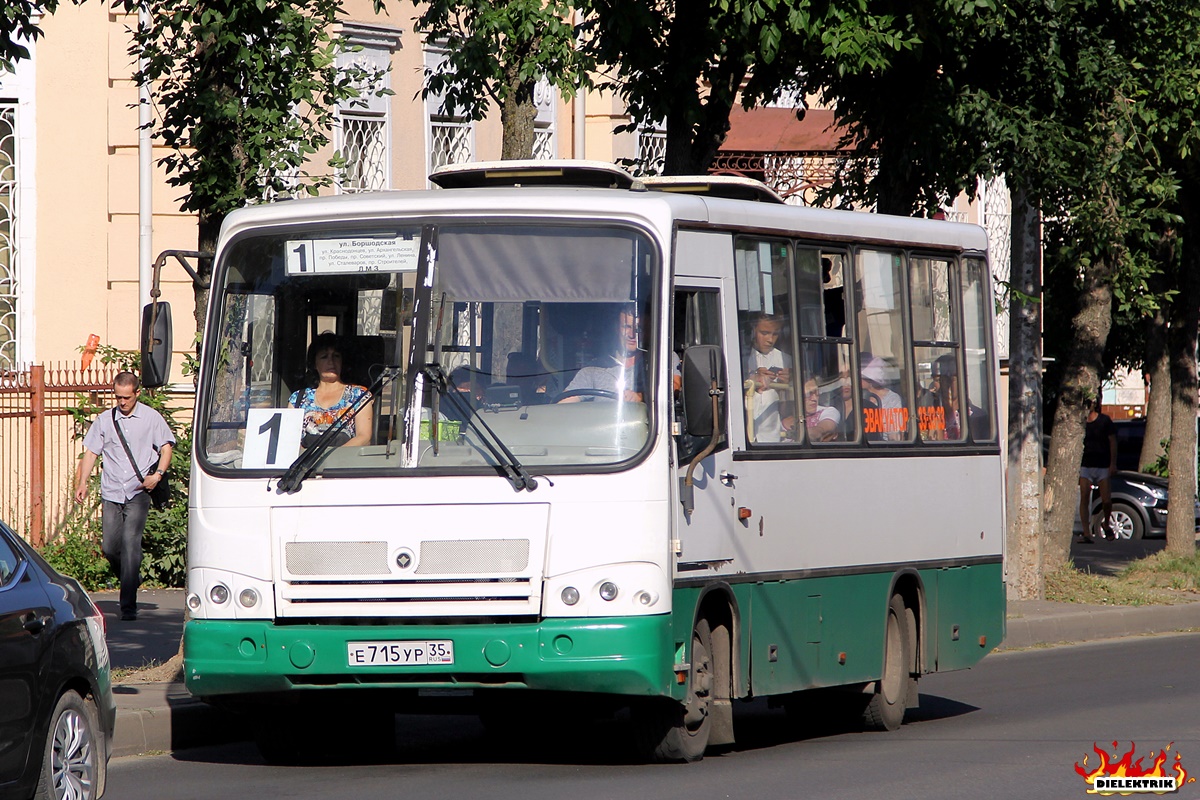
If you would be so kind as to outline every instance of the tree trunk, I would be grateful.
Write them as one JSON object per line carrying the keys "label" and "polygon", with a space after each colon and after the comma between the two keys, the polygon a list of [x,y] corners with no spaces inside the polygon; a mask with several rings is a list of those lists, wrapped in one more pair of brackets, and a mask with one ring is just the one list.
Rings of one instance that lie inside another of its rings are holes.
{"label": "tree trunk", "polygon": [[1042,567],[1043,526],[1042,510],[1043,480],[1041,437],[1042,397],[1042,278],[1040,216],[1023,190],[1014,194],[1011,221],[1011,238],[1009,380],[1009,404],[1007,470],[1008,526],[1006,544],[1007,561],[1006,570],[1009,593],[1013,599],[1039,599],[1044,597],[1044,577]]}
{"label": "tree trunk", "polygon": [[501,108],[502,130],[502,139],[501,160],[523,159],[531,159],[533,155],[535,124],[537,110],[534,101],[532,85],[520,84],[509,92]]}
{"label": "tree trunk", "polygon": [[1145,415],[1146,423],[1145,434],[1138,463],[1142,470],[1155,463],[1164,453],[1163,441],[1170,437],[1171,415],[1171,369],[1168,348],[1167,307],[1165,298],[1168,287],[1167,275],[1174,262],[1175,236],[1173,232],[1169,232],[1161,238],[1159,250],[1161,270],[1150,278],[1148,289],[1153,295],[1159,298],[1159,307],[1154,314],[1145,321],[1145,356],[1143,371],[1149,378],[1150,392]]}
{"label": "tree trunk", "polygon": [[[1082,455],[1084,429],[1088,408],[1098,396],[1103,354],[1111,325],[1112,281],[1112,257],[1096,258],[1085,270],[1079,296],[1079,309],[1072,321],[1073,340],[1065,359],[1057,408],[1055,413],[1044,497],[1045,517],[1043,563],[1046,573],[1057,571],[1068,563],[1074,516],[1079,504],[1078,478]],[[1088,520],[1082,520],[1086,530]]]}
{"label": "tree trunk", "polygon": [[878,172],[872,182],[872,187],[876,193],[876,211],[881,214],[911,216],[921,187],[914,181],[912,168],[907,158],[899,154],[903,147],[890,148],[885,141],[881,146],[878,164]]}
{"label": "tree trunk", "polygon": [[[213,264],[211,259],[201,259],[194,267],[201,281],[194,288],[196,331],[204,332],[210,289]],[[215,253],[220,230],[224,216],[201,211],[198,222],[198,252]],[[196,356],[200,355],[201,341],[196,342]]]}
{"label": "tree trunk", "polygon": [[1174,555],[1189,557],[1195,553],[1195,542],[1193,509],[1197,490],[1197,336],[1200,331],[1200,254],[1196,240],[1200,235],[1200,187],[1194,179],[1184,178],[1180,191],[1184,231],[1179,293],[1173,300],[1169,341],[1172,397],[1170,450],[1168,460],[1170,509],[1167,525],[1167,551]]}
{"label": "tree trunk", "polygon": [[[673,110],[668,113],[663,175],[703,175],[707,173],[730,127],[729,115],[747,71],[747,59],[744,52],[729,50],[721,54],[716,69],[707,70],[704,56],[694,44],[705,39],[703,31],[710,23],[711,0],[702,3],[678,4],[669,35],[667,63],[680,65],[681,69],[669,79],[663,91],[688,92],[688,97],[695,95],[695,102],[680,102],[671,104]],[[707,91],[702,98],[698,95],[700,83],[708,83]]]}

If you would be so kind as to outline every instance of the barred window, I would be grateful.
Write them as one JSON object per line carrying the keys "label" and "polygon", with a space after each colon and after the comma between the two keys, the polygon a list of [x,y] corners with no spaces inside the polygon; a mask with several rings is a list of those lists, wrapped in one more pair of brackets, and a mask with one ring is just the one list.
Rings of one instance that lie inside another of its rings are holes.
{"label": "barred window", "polygon": [[341,181],[342,191],[347,192],[375,191],[388,188],[388,163],[389,143],[386,119],[344,114],[341,119],[342,153],[346,161]]}
{"label": "barred window", "polygon": [[[429,142],[428,165],[431,173],[447,165],[465,163],[474,160],[474,125],[470,118],[462,114],[462,109],[455,109],[453,114],[446,108],[443,96],[431,95],[426,98],[427,118],[429,122]],[[445,50],[427,46],[425,53],[425,71],[435,74],[447,68]]]}
{"label": "barred window", "polygon": [[20,292],[17,251],[17,196],[18,190],[16,104],[4,103],[0,105],[0,370],[15,368],[19,358],[19,314]]}
{"label": "barred window", "polygon": [[534,124],[534,139],[532,153],[532,158],[536,160],[549,160],[557,157],[556,113],[557,90],[543,77],[534,87],[534,102],[537,113]]}
{"label": "barred window", "polygon": [[637,135],[637,152],[635,170],[637,175],[658,175],[662,173],[665,165],[666,137],[665,125],[656,126],[640,129]]}
{"label": "barred window", "polygon": [[360,70],[363,77],[359,86],[359,96],[341,102],[338,109],[337,148],[345,162],[338,176],[339,191],[350,193],[390,189],[391,138],[390,133],[390,104],[386,95],[380,97],[379,90],[390,90],[390,62],[392,52],[400,45],[400,32],[393,29],[358,23],[347,23],[342,26],[342,34],[353,48],[339,56],[339,67],[343,70]]}

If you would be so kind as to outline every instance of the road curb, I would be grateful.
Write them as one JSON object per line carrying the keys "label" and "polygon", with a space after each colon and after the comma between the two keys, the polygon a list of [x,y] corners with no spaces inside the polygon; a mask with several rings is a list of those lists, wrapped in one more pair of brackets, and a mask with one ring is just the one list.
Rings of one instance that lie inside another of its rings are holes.
{"label": "road curb", "polygon": [[243,722],[228,712],[213,707],[188,695],[181,682],[116,686],[118,707],[111,754],[114,758],[172,751],[231,742],[250,738]]}
{"label": "road curb", "polygon": [[1119,607],[1083,606],[1061,610],[1051,615],[1013,615],[1007,621],[1007,634],[999,650],[1006,650],[1108,639],[1144,634],[1178,632],[1200,629],[1200,602],[1166,606]]}

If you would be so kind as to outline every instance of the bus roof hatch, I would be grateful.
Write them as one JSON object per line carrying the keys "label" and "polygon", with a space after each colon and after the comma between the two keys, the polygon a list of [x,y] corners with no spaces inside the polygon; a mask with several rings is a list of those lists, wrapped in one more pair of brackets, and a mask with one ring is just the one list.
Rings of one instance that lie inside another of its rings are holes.
{"label": "bus roof hatch", "polygon": [[472,162],[445,166],[432,173],[428,179],[435,185],[444,189],[507,186],[568,186],[643,190],[640,181],[612,163],[587,160],[510,160],[491,162]]}
{"label": "bus roof hatch", "polygon": [[641,178],[648,190],[713,196],[729,199],[748,200],[778,204],[785,204],[785,200],[766,184],[750,178],[728,175],[703,175],[699,176],[660,176]]}

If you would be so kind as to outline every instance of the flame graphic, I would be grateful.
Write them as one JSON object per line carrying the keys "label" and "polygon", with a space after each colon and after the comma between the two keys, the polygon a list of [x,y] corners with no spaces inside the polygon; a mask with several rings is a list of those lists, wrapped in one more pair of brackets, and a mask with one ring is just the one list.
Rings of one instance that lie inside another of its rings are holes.
{"label": "flame graphic", "polygon": [[[1118,742],[1112,742],[1114,753],[1112,757],[1094,743],[1093,750],[1099,758],[1099,765],[1092,771],[1087,770],[1088,756],[1084,756],[1082,765],[1077,762],[1074,766],[1076,772],[1085,779],[1086,784],[1092,785],[1096,777],[1168,777],[1174,772],[1177,789],[1190,782],[1195,782],[1195,777],[1191,777],[1181,763],[1181,754],[1176,751],[1172,765],[1164,770],[1168,757],[1168,753],[1174,745],[1173,741],[1156,755],[1152,750],[1149,755],[1154,761],[1149,769],[1143,767],[1143,758],[1134,759],[1136,744],[1132,742],[1130,748],[1119,760],[1115,760]],[[1089,789],[1088,793],[1095,793],[1095,789]],[[1166,792],[1153,792],[1160,795]],[[1114,792],[1102,792],[1109,795]]]}

